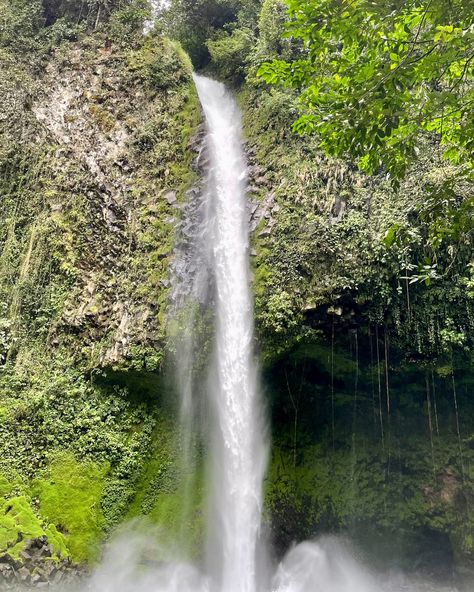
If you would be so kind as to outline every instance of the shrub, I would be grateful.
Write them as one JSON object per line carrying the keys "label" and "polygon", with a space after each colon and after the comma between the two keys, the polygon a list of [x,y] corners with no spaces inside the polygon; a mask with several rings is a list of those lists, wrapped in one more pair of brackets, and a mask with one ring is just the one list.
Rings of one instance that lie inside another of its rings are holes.
{"label": "shrub", "polygon": [[129,58],[129,68],[135,74],[137,78],[146,83],[152,88],[157,89],[166,89],[177,85],[190,79],[191,75],[191,64],[185,60],[184,53],[178,45],[165,38],[151,38],[142,49],[131,52]]}
{"label": "shrub", "polygon": [[212,60],[213,65],[220,75],[227,79],[231,79],[236,82],[242,81],[245,76],[245,68],[248,57],[253,47],[254,41],[252,32],[248,29],[236,29],[230,34],[221,35],[214,39],[209,40],[207,44]]}
{"label": "shrub", "polygon": [[42,24],[42,10],[39,0],[0,0],[0,46],[13,49],[17,52],[34,49],[35,45],[34,37],[38,32]]}
{"label": "shrub", "polygon": [[170,35],[179,41],[190,56],[195,67],[199,69],[207,65],[210,58],[206,42],[216,30],[222,29],[225,25],[236,21],[241,2],[237,0],[173,0],[170,7],[165,16],[165,27]]}
{"label": "shrub", "polygon": [[135,0],[118,10],[111,16],[110,27],[113,36],[118,37],[124,40],[133,41],[134,38],[141,37],[144,29],[145,23],[151,16],[150,5],[147,0]]}

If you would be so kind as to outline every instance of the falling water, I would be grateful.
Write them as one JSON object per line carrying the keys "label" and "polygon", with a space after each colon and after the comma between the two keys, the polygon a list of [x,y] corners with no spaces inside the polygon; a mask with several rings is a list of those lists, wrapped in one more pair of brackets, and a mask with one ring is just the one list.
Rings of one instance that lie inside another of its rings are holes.
{"label": "falling water", "polygon": [[216,341],[213,364],[209,385],[212,413],[210,453],[211,459],[211,489],[207,557],[209,569],[219,590],[230,592],[252,592],[256,590],[257,562],[262,496],[261,491],[266,462],[266,445],[259,401],[253,350],[253,316],[248,259],[249,238],[245,196],[247,176],[242,144],[239,110],[234,100],[220,83],[196,75],[196,84],[207,122],[210,165],[208,180],[208,196],[211,202],[208,236],[214,273],[216,314]]}

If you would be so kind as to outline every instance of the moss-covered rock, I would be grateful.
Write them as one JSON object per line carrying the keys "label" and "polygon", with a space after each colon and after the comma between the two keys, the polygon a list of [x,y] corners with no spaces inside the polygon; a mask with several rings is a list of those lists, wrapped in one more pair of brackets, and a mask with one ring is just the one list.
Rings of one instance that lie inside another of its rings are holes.
{"label": "moss-covered rock", "polygon": [[78,564],[98,557],[99,545],[104,528],[105,521],[101,507],[104,485],[104,478],[108,469],[107,465],[102,466],[92,463],[78,463],[71,454],[64,454],[52,459],[44,476],[33,481],[31,488],[32,494],[36,501],[40,515],[55,528],[59,528],[63,534],[62,538],[67,545],[71,558]]}
{"label": "moss-covered rock", "polygon": [[412,568],[448,573],[455,563],[471,567],[474,557],[470,548],[470,536],[473,526],[470,509],[474,496],[474,482],[471,467],[474,459],[471,438],[474,409],[470,396],[473,380],[471,368],[458,358],[454,370],[403,363],[395,350],[385,349],[384,340],[358,332],[346,342],[340,329],[331,348],[321,336],[318,342],[302,343],[265,373],[273,404],[272,421],[276,426],[271,465],[266,488],[267,516],[277,544],[283,551],[293,542],[330,532],[342,532],[357,540],[375,558]]}
{"label": "moss-covered rock", "polygon": [[[60,27],[70,27],[68,6],[46,7],[57,16],[19,22],[21,15],[0,4],[3,23],[21,28],[26,38],[18,60],[13,53],[13,36],[1,37],[0,204],[0,475],[2,553],[9,553],[15,561],[22,562],[21,552],[27,540],[45,538],[56,555],[80,563],[96,561],[104,536],[126,516],[152,461],[157,481],[167,482],[165,453],[157,460],[146,457],[150,446],[165,450],[173,431],[163,404],[163,382],[160,377],[165,357],[165,316],[169,286],[169,266],[179,212],[179,201],[194,179],[190,141],[201,120],[188,57],[177,44],[153,33],[145,36],[135,26],[144,16],[145,3],[131,2],[123,4],[90,35],[88,21],[75,28],[73,35],[59,34]],[[41,15],[40,2],[31,11]],[[165,199],[171,191],[176,200]]]}
{"label": "moss-covered rock", "polygon": [[52,550],[51,561],[69,557],[69,553],[64,535],[58,531],[55,525],[40,518],[34,511],[30,503],[24,495],[1,500],[0,505],[0,556],[7,555],[13,559],[19,561],[24,558],[23,553],[31,540],[38,539],[44,537]]}

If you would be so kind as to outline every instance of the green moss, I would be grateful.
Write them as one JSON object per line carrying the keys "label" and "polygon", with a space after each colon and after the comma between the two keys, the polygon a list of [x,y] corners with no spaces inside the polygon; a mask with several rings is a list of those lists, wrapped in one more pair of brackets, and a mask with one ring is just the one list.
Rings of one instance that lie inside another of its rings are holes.
{"label": "green moss", "polygon": [[128,518],[133,518],[143,514],[148,515],[154,506],[160,493],[168,493],[176,489],[177,476],[173,462],[176,457],[176,445],[173,427],[166,422],[159,421],[154,429],[151,441],[151,448],[147,455],[139,477],[134,487],[135,493],[134,498],[128,510]]}
{"label": "green moss", "polygon": [[11,492],[13,488],[12,484],[4,477],[0,475],[0,497],[4,497],[8,496]]}
{"label": "green moss", "polygon": [[[350,450],[351,444],[349,434],[344,448],[334,451],[324,443],[298,448],[297,463],[295,467],[291,450],[274,447],[266,489],[266,514],[281,544],[290,544],[292,540],[310,538],[325,532],[345,532],[365,546],[370,546],[380,538],[386,540],[377,548],[370,550],[375,560],[385,553],[396,553],[407,567],[413,567],[411,551],[421,533],[428,532],[438,533],[451,539],[453,549],[458,551],[458,559],[472,557],[469,534],[473,525],[460,506],[461,475],[459,468],[456,473],[454,495],[446,487],[446,476],[453,469],[439,469],[435,476],[426,459],[430,457],[429,442],[420,437],[405,438],[403,452],[397,449],[397,457],[389,462],[378,445],[363,443],[359,433],[356,452]],[[443,461],[449,468],[449,457],[455,452],[453,444],[443,441],[443,449],[446,456]],[[470,495],[470,487],[466,486],[466,495]],[[442,461],[437,449],[437,462]]]}
{"label": "green moss", "polygon": [[51,464],[45,477],[34,481],[32,487],[32,492],[39,502],[39,510],[41,514],[47,521],[52,523],[51,532],[58,534],[57,530],[64,533],[73,560],[77,562],[90,561],[98,556],[100,542],[103,534],[104,519],[100,504],[104,486],[104,478],[108,468],[106,464],[101,466],[94,463],[80,463],[70,454],[64,454],[56,457]]}
{"label": "green moss", "polygon": [[128,56],[128,67],[140,80],[148,84],[151,88],[158,89],[166,89],[172,87],[189,80],[192,70],[189,59],[178,44],[166,38],[150,36],[139,50],[130,52]]}
{"label": "green moss", "polygon": [[[318,341],[303,342],[266,372],[266,382],[272,403],[275,428],[271,462],[266,485],[266,518],[282,548],[296,540],[302,540],[326,533],[342,532],[361,544],[373,557],[387,562],[395,556],[408,568],[414,568],[413,559],[430,537],[442,547],[442,555],[448,558],[453,554],[458,562],[467,563],[474,557],[468,536],[473,527],[470,507],[474,498],[474,449],[470,435],[474,411],[471,396],[473,375],[469,365],[458,359],[454,363],[460,431],[458,436],[453,396],[452,374],[438,375],[434,367],[426,368],[416,363],[400,364],[396,351],[387,349],[388,358],[386,366],[383,338],[377,343],[375,336],[359,331],[346,340],[341,332],[336,333],[334,345],[322,335]],[[381,359],[377,362],[377,348]]]}
{"label": "green moss", "polygon": [[5,474],[0,474],[0,498],[4,498],[13,497],[26,488],[24,482],[18,473],[10,470]]}
{"label": "green moss", "polygon": [[181,549],[185,550],[195,557],[199,557],[202,552],[202,544],[204,539],[203,490],[202,475],[198,472],[187,485],[182,483],[178,488],[171,492],[163,492],[159,493],[151,510],[148,515],[152,522],[160,526],[167,534],[167,538],[170,542],[179,544]]}
{"label": "green moss", "polygon": [[[179,45],[154,33],[144,36],[134,31],[144,12],[136,6],[115,14],[110,24],[77,42],[65,43],[58,52],[41,53],[43,64],[0,49],[3,69],[0,74],[0,99],[5,112],[0,127],[0,429],[0,499],[21,496],[33,501],[31,517],[59,553],[66,554],[66,544],[74,561],[93,561],[106,534],[128,515],[152,512],[158,495],[175,492],[173,458],[169,446],[174,428],[163,425],[153,449],[157,460],[146,458],[161,401],[161,389],[157,377],[164,367],[168,269],[174,241],[174,223],[168,219],[180,214],[163,199],[167,191],[177,191],[179,201],[197,176],[190,168],[194,156],[188,144],[201,120],[190,60]],[[64,117],[64,133],[72,139],[66,148],[55,133],[44,135],[30,105],[45,106],[48,94],[60,92],[61,80],[67,88],[79,87]],[[85,165],[82,152],[92,134],[99,144],[111,137],[118,127],[130,136],[122,152],[99,163],[105,178],[103,182]],[[100,212],[106,194],[124,184],[123,194],[112,209],[121,231],[111,231]],[[132,334],[117,359],[105,357],[116,345],[121,313],[131,318]],[[14,538],[10,517],[4,531]],[[18,17],[8,8],[6,24]],[[61,37],[60,22],[50,34]],[[94,286],[90,299],[86,287]],[[75,141],[78,124],[81,138]]]}
{"label": "green moss", "polygon": [[474,550],[474,537],[472,533],[468,533],[464,538],[463,545],[463,551],[467,554],[473,554]]}
{"label": "green moss", "polygon": [[92,104],[88,107],[93,118],[101,129],[106,132],[110,132],[115,126],[116,121],[112,115],[105,109],[98,105]]}
{"label": "green moss", "polygon": [[66,538],[63,533],[59,532],[54,524],[49,524],[45,529],[44,533],[48,539],[48,542],[56,555],[63,558],[70,557],[71,555],[67,546]]}
{"label": "green moss", "polygon": [[17,559],[24,546],[24,539],[33,539],[42,536],[44,533],[40,520],[36,517],[29,503],[26,498],[22,496],[3,501],[0,505],[0,514],[1,518],[0,527],[0,554],[8,552],[13,557]]}
{"label": "green moss", "polygon": [[334,347],[333,351],[328,343],[321,337],[319,342],[315,340],[304,342],[289,355],[288,359],[296,363],[300,363],[304,361],[311,361],[319,366],[322,370],[328,374],[332,372],[339,380],[344,379],[349,380],[353,378],[357,369],[356,361],[350,357],[350,352],[345,352],[340,348]]}
{"label": "green moss", "polygon": [[44,536],[46,536],[53,552],[53,559],[68,557],[69,555],[64,535],[57,531],[54,525],[44,526],[41,518],[36,515],[26,497],[25,496],[16,497],[0,502],[0,555],[7,554],[15,559],[19,559],[22,551],[25,547],[26,541]]}
{"label": "green moss", "polygon": [[[140,516],[146,516],[152,524],[159,526],[166,534],[167,539],[187,548],[191,554],[198,554],[203,534],[202,506],[203,502],[203,471],[198,469],[195,474],[183,473],[177,459],[181,456],[176,435],[176,426],[169,419],[161,418],[157,423],[152,436],[151,447],[144,463],[141,473],[134,486],[135,494],[127,514],[127,519],[133,519]],[[185,532],[186,539],[181,538]]]}

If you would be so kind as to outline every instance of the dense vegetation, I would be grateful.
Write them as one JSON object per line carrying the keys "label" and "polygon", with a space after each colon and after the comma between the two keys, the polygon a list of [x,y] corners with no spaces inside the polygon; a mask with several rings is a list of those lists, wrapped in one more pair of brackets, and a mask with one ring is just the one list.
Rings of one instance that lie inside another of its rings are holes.
{"label": "dense vegetation", "polygon": [[[256,321],[267,393],[272,405],[275,443],[267,486],[267,515],[278,549],[317,532],[343,530],[381,550],[381,539],[396,540],[407,562],[431,539],[444,557],[448,549],[464,565],[474,560],[471,505],[474,500],[473,399],[474,297],[472,148],[473,13],[470,1],[411,0],[404,2],[265,0],[174,0],[159,11],[154,29],[142,35],[151,7],[143,0],[0,0],[0,552],[19,558],[26,539],[46,535],[55,553],[83,563],[97,558],[103,538],[123,519],[145,514],[155,521],[173,523],[179,514],[175,430],[168,403],[166,314],[169,294],[169,268],[179,206],[196,177],[193,155],[200,118],[187,52],[196,67],[225,80],[237,92],[243,114],[251,176],[252,228]],[[426,563],[437,564],[435,551]]]}
{"label": "dense vegetation", "polygon": [[[266,0],[234,3],[221,29],[211,15],[222,14],[217,4],[207,3],[199,21],[180,1],[162,15],[162,26],[188,47],[195,64],[235,86],[243,110],[252,176],[250,196],[259,205],[253,219],[257,327],[274,399],[274,423],[278,426],[268,495],[277,541],[309,537],[318,523],[320,530],[347,529],[355,536],[366,531],[377,547],[387,534],[407,551],[431,538],[460,557],[473,557],[469,513],[473,484],[462,461],[473,456],[469,368],[473,352],[473,301],[472,94],[473,84],[472,5],[468,2],[399,2]],[[174,10],[202,40],[199,49],[182,28],[175,28]],[[444,424],[437,441],[433,405],[442,411]],[[447,503],[446,483],[461,488]],[[444,457],[433,469],[430,450]],[[389,450],[396,441],[397,462]]]}
{"label": "dense vegetation", "polygon": [[192,181],[188,141],[199,120],[189,61],[177,44],[157,36],[143,37],[142,28],[149,11],[143,2],[8,2],[1,2],[0,157],[0,491],[0,551],[18,559],[28,540],[46,535],[55,553],[81,563],[96,558],[103,535],[126,516],[160,511],[154,504],[159,493],[170,497],[174,490],[171,461],[174,443],[168,411],[162,400],[163,385],[156,371],[164,366],[165,333],[164,320],[168,285],[168,264],[174,236],[173,207],[163,196],[172,188],[179,199]]}
{"label": "dense vegetation", "polygon": [[361,169],[370,173],[383,169],[395,180],[403,176],[420,151],[420,129],[434,133],[447,158],[472,170],[474,135],[470,114],[473,100],[474,54],[474,8],[465,2],[410,1],[399,5],[368,2],[364,0],[352,2],[317,1],[311,2],[289,1],[289,22],[284,34],[301,41],[301,48],[290,61],[276,60],[261,66],[259,73],[266,81],[296,87],[303,113],[293,127],[297,132],[317,132],[321,139],[320,146],[326,153],[338,157],[348,156],[357,162]]}
{"label": "dense vegetation", "polygon": [[[261,330],[286,337],[302,328],[302,316],[313,317],[321,305],[344,305],[372,321],[392,327],[407,356],[449,356],[453,345],[470,352],[473,278],[472,120],[470,110],[473,84],[472,8],[469,2],[450,3],[414,1],[405,3],[339,2],[266,1],[225,3],[233,9],[224,13],[218,3],[206,2],[199,18],[183,2],[175,2],[161,17],[163,28],[189,46],[196,65],[204,65],[197,48],[193,51],[185,29],[176,27],[176,17],[199,35],[201,52],[208,48],[205,68],[239,86],[256,173],[252,189],[258,199],[270,195],[277,209],[257,234],[257,309]],[[216,14],[227,20],[221,28],[215,23]],[[291,130],[305,134],[299,140]],[[283,162],[286,176],[278,174]],[[280,289],[289,282],[288,294]],[[451,302],[448,312],[443,302]]]}

